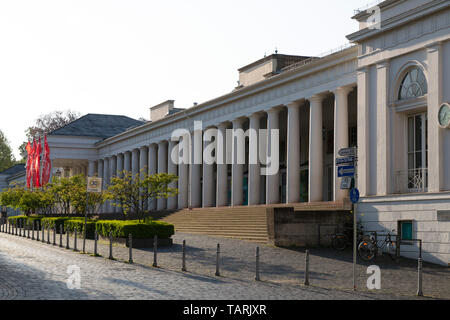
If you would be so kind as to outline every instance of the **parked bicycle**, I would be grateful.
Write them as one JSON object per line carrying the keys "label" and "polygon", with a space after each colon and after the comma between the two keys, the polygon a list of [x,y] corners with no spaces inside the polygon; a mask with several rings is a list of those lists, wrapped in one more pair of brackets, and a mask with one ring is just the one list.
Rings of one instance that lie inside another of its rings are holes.
{"label": "parked bicycle", "polygon": [[[347,225],[349,226],[346,226],[343,233],[339,233],[333,234],[331,236],[331,240],[332,246],[335,250],[342,251],[353,244],[353,226]],[[361,224],[357,224],[357,243],[359,243],[363,240],[364,236],[364,234],[362,230],[363,228]]]}
{"label": "parked bicycle", "polygon": [[[389,231],[386,236],[380,245],[375,232],[372,232],[369,237],[360,242],[358,246],[358,251],[359,255],[363,260],[368,261],[372,260],[377,256],[380,251],[381,254],[386,253],[394,260],[396,257],[396,243],[392,239],[391,233]],[[393,229],[392,232],[396,232]]]}

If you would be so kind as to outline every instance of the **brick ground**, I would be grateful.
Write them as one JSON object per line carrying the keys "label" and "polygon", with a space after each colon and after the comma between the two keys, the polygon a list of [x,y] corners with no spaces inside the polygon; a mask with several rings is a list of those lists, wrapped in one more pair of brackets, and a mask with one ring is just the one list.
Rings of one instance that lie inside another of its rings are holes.
{"label": "brick ground", "polygon": [[[356,294],[352,292],[352,256],[351,251],[341,253],[326,249],[310,249],[311,288],[303,287],[305,256],[303,250],[278,248],[260,244],[261,282],[255,282],[255,243],[237,240],[179,233],[173,236],[174,244],[171,248],[158,248],[158,268],[150,267],[153,262],[153,249],[133,249],[134,264],[123,263],[128,259],[128,248],[116,244],[113,248],[114,261],[106,259],[109,255],[108,242],[99,242],[99,253],[103,256],[96,258],[29,239],[0,233],[0,261],[2,266],[0,299],[97,299],[155,299],[159,298],[170,299],[376,299],[406,299],[415,298],[417,280],[416,261],[403,259],[397,264],[382,256],[374,263],[380,266],[382,274],[382,290],[368,292],[366,288],[366,269],[369,264],[360,262],[357,269],[359,290]],[[450,299],[450,273],[448,268],[424,263],[424,293],[426,297]],[[81,265],[84,290],[68,290],[65,283],[67,276],[66,269],[69,264]],[[181,273],[181,244],[184,239],[187,243],[187,273]],[[214,277],[217,243],[221,243],[221,277]],[[87,252],[93,252],[93,241],[87,240]],[[78,239],[78,249],[82,249],[82,240]],[[73,248],[73,237],[69,246]],[[63,246],[67,245],[63,236]]]}

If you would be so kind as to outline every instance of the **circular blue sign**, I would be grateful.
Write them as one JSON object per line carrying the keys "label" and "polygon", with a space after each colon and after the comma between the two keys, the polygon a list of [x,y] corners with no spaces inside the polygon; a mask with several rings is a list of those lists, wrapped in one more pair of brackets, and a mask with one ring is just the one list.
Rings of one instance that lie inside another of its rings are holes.
{"label": "circular blue sign", "polygon": [[350,195],[350,199],[352,203],[357,203],[359,199],[360,196],[359,191],[357,188],[353,188],[352,190],[351,188]]}

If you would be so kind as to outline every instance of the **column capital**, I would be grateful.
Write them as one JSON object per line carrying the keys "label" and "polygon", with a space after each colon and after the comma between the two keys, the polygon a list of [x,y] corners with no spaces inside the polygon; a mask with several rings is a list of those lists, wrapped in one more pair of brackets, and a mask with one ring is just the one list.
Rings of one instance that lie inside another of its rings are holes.
{"label": "column capital", "polygon": [[390,60],[388,59],[381,61],[378,63],[377,63],[376,67],[377,65],[377,69],[385,68],[389,67],[390,63]]}
{"label": "column capital", "polygon": [[310,101],[310,102],[314,101],[315,102],[321,102],[325,99],[326,95],[325,93],[319,93],[317,94],[312,95],[306,99]]}
{"label": "column capital", "polygon": [[138,148],[140,149],[138,150],[145,151],[148,149],[148,146],[142,146]]}
{"label": "column capital", "polygon": [[246,119],[245,117],[240,117],[232,120],[233,128],[236,125],[242,125]]}
{"label": "column capital", "polygon": [[436,41],[431,43],[425,46],[427,50],[428,53],[432,53],[440,50],[441,46],[442,46],[442,42],[440,41]]}
{"label": "column capital", "polygon": [[281,110],[281,106],[275,106],[277,107],[272,107],[268,109],[264,110],[267,114],[278,114]]}
{"label": "column capital", "polygon": [[261,118],[263,116],[263,112],[261,111],[257,112],[256,112],[248,115],[248,118],[251,119],[257,120]]}
{"label": "column capital", "polygon": [[306,99],[303,99],[299,101],[293,101],[286,104],[286,106],[288,109],[291,108],[298,108],[302,106],[304,104],[305,100]]}
{"label": "column capital", "polygon": [[158,142],[157,145],[160,146],[167,144],[169,142],[166,140],[162,140]]}
{"label": "column capital", "polygon": [[342,94],[343,95],[347,95],[353,90],[354,86],[342,86],[337,88],[332,91],[335,96],[338,95]]}

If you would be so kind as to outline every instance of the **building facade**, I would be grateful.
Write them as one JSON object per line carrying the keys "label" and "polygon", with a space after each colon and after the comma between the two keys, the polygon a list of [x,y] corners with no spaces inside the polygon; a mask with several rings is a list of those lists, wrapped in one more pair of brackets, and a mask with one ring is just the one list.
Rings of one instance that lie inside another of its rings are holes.
{"label": "building facade", "polygon": [[[362,194],[357,216],[367,230],[396,230],[405,239],[422,239],[424,260],[446,265],[450,264],[450,130],[438,124],[440,106],[450,100],[450,0],[388,0],[369,10],[359,11],[353,18],[360,22],[360,30],[348,36],[353,45],[322,57],[308,57],[273,54],[240,69],[240,85],[230,93],[186,109],[175,109],[172,99],[151,108],[151,122],[117,126],[116,132],[105,135],[87,124],[95,115],[89,115],[51,134],[48,139],[54,168],[62,168],[65,174],[83,173],[102,177],[105,185],[118,171],[127,170],[137,173],[144,168],[150,173],[166,172],[178,175],[179,196],[149,204],[153,210],[172,210],[190,208],[259,205],[271,206],[304,203],[345,203],[348,199],[348,190],[342,189],[336,162],[340,148],[357,147],[357,168],[356,185]],[[417,245],[413,244],[401,253],[413,257],[417,257]],[[249,133],[243,138],[227,135],[227,129]],[[202,161],[206,150],[212,150],[214,163]],[[274,174],[263,174],[275,161],[280,165]],[[105,203],[104,212],[114,212],[117,208]],[[191,159],[190,163],[176,162],[175,158]],[[265,128],[265,135],[251,134]],[[181,143],[190,147],[180,153]],[[102,122],[100,128],[108,127],[108,121]]]}

